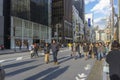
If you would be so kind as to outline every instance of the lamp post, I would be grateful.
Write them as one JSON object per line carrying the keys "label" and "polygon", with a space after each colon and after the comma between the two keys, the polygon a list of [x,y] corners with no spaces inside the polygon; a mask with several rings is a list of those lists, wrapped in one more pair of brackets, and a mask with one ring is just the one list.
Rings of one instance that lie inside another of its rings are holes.
{"label": "lamp post", "polygon": [[56,25],[56,31],[57,43],[59,40],[59,30],[57,29],[61,28],[61,24],[59,23],[57,24]]}

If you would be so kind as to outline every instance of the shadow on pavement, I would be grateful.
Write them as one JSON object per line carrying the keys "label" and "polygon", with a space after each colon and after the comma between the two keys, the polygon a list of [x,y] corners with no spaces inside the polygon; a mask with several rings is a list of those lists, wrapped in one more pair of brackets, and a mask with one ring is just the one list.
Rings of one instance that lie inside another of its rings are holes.
{"label": "shadow on pavement", "polygon": [[22,73],[26,71],[30,70],[39,66],[43,64],[39,64],[39,65],[32,66],[21,69],[8,73],[6,73],[6,76],[11,76],[18,75],[16,74]]}
{"label": "shadow on pavement", "polygon": [[[31,76],[29,78],[23,79],[26,80],[37,80],[37,79],[50,73],[59,68],[59,66],[51,68],[49,68],[35,75]],[[49,78],[49,80],[50,80],[50,79]]]}
{"label": "shadow on pavement", "polygon": [[69,60],[73,58],[69,57],[67,58],[68,57],[64,58],[65,59],[59,62],[60,64]]}
{"label": "shadow on pavement", "polygon": [[70,66],[66,66],[66,67],[59,69],[50,73],[50,74],[40,80],[54,80],[52,79],[56,80],[54,79],[56,78],[65,72],[69,67]]}
{"label": "shadow on pavement", "polygon": [[37,60],[29,60],[31,61],[27,61],[15,63],[6,65],[3,66],[4,70],[5,69],[13,67],[15,67],[26,64],[31,63]]}

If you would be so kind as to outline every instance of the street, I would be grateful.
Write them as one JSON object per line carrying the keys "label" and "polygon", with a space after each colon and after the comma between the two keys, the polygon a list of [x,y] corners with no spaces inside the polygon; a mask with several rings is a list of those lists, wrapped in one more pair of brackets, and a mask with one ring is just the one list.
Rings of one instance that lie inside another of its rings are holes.
{"label": "street", "polygon": [[[59,51],[58,56],[58,62],[61,64],[57,65],[54,65],[52,61],[52,55],[50,55],[50,62],[51,63],[47,64],[44,62],[44,58],[45,57],[41,56],[38,58],[30,59],[30,55],[29,52],[18,53],[14,54],[1,55],[0,58],[0,62],[2,62],[2,66],[4,67],[6,73],[6,77],[5,80],[86,80],[95,62],[95,59],[92,59],[86,60],[83,58],[79,58],[76,60],[72,59],[70,55],[71,51],[70,51],[66,48],[64,49]],[[4,58],[7,57],[9,58]]]}

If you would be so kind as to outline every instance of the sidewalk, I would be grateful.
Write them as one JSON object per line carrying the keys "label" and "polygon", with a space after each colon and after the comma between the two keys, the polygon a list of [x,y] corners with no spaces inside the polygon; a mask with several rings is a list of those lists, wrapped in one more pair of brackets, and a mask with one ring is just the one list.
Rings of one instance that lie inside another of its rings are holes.
{"label": "sidewalk", "polygon": [[[19,53],[24,52],[28,52],[29,50],[25,48],[23,49],[20,50],[20,49],[13,50],[15,49],[8,49],[0,50],[0,55],[8,54]],[[65,47],[66,48],[60,48],[61,50],[65,49],[69,49]],[[42,51],[44,50],[40,51],[40,52],[44,52]]]}
{"label": "sidewalk", "polygon": [[103,60],[101,61],[96,60],[96,61],[92,69],[91,70],[91,71],[87,79],[88,80],[103,80],[103,63],[104,61]]}
{"label": "sidewalk", "polygon": [[17,50],[11,49],[3,49],[5,50],[0,50],[0,55],[9,54],[15,53],[26,52],[29,50],[27,49],[20,49],[22,50],[16,49]]}

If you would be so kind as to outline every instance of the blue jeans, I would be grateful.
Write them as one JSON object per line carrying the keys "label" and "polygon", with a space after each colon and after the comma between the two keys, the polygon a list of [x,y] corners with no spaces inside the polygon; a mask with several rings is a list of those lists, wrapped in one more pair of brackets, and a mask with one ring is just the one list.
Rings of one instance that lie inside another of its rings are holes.
{"label": "blue jeans", "polygon": [[54,51],[56,52],[53,52],[53,58],[54,62],[57,62],[58,61],[57,58],[58,51]]}
{"label": "blue jeans", "polygon": [[98,60],[101,60],[103,57],[103,53],[102,52],[98,52],[98,58],[97,56]]}

